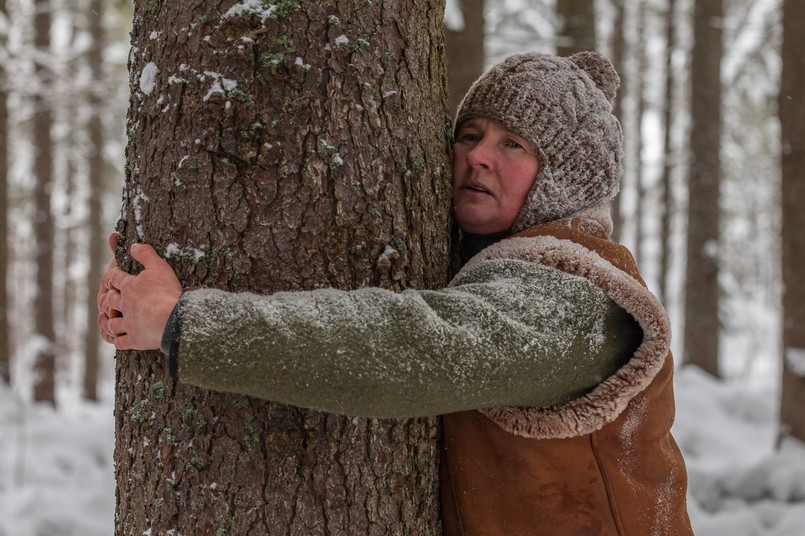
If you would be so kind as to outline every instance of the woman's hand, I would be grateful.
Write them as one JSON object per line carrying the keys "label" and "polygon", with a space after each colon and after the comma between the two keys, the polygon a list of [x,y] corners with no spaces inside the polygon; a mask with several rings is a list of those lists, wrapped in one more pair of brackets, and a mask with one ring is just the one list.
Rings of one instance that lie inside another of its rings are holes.
{"label": "woman's hand", "polygon": [[[163,331],[171,312],[181,296],[182,288],[173,270],[167,262],[162,259],[150,245],[134,244],[131,248],[131,256],[145,268],[138,275],[130,275],[119,269],[116,262],[112,260],[104,273],[96,300],[99,308],[98,320],[104,340],[115,345],[118,350],[150,350],[159,348]],[[115,233],[109,237],[109,245],[114,253],[120,235]]]}

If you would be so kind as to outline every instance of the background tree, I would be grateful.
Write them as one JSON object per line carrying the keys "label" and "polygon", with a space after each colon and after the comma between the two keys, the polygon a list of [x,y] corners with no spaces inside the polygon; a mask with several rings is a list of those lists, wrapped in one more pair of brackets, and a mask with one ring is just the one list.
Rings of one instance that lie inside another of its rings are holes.
{"label": "background tree", "polygon": [[636,64],[638,74],[635,78],[635,85],[634,98],[636,102],[635,111],[633,139],[631,144],[634,148],[634,158],[631,171],[635,187],[635,211],[633,216],[634,224],[634,241],[632,250],[638,266],[643,265],[643,254],[645,233],[644,220],[644,214],[647,203],[647,185],[648,179],[645,170],[645,160],[644,151],[646,143],[643,126],[647,113],[646,90],[646,74],[648,70],[648,42],[646,32],[647,20],[647,0],[640,0],[637,9]]}
{"label": "background tree", "polygon": [[658,287],[658,295],[662,301],[666,301],[669,293],[669,280],[672,227],[672,219],[674,202],[671,178],[673,167],[673,148],[672,144],[673,112],[675,104],[673,55],[677,45],[675,20],[676,12],[676,0],[667,0],[665,16],[664,77],[664,97],[662,105],[663,129],[662,169],[660,181],[660,200],[658,206],[660,214],[660,235]]}
{"label": "background tree", "polygon": [[714,376],[719,376],[718,357],[720,324],[719,319],[719,283],[718,279],[719,251],[720,188],[721,166],[720,156],[721,138],[721,75],[723,0],[701,0],[696,2],[693,15],[694,37],[691,62],[691,116],[690,145],[691,157],[688,200],[687,248],[685,298],[684,345],[684,362],[695,364]]}
{"label": "background tree", "polygon": [[[83,361],[82,333],[86,332],[85,315],[76,313],[87,300],[81,300],[85,282],[77,274],[89,259],[85,252],[88,240],[82,236],[84,231],[81,220],[88,207],[85,196],[87,172],[85,162],[86,131],[83,127],[84,117],[88,110],[90,88],[80,92],[79,87],[85,86],[87,54],[74,54],[86,36],[85,13],[89,11],[89,4],[84,0],[78,1],[52,0],[53,26],[70,29],[54,32],[53,53],[50,62],[54,70],[54,84],[49,90],[48,102],[53,109],[54,183],[52,188],[54,227],[54,242],[59,245],[54,249],[54,318],[61,370],[68,371],[73,367],[72,359]],[[74,121],[77,128],[63,128]]]}
{"label": "background tree", "polygon": [[47,93],[54,85],[50,54],[51,0],[37,0],[35,4],[34,39],[36,54],[36,89],[33,100],[33,145],[35,153],[34,172],[35,179],[34,192],[34,244],[36,273],[34,305],[36,344],[33,393],[34,400],[55,405],[56,337],[54,323],[53,292],[53,259],[55,243],[51,198],[51,190],[53,186],[53,141],[52,137],[53,115]]}
{"label": "background tree", "polygon": [[783,18],[782,71],[779,103],[782,143],[782,218],[783,312],[782,340],[784,349],[781,416],[782,433],[805,441],[805,347],[805,280],[802,276],[802,267],[805,263],[805,213],[802,206],[805,201],[805,101],[803,89],[805,85],[805,57],[802,52],[805,46],[805,4],[795,0],[783,0]]}
{"label": "background tree", "polygon": [[[135,4],[130,63],[132,90],[127,129],[129,136],[122,230],[125,245],[144,240],[169,257],[184,284],[261,292],[375,285],[395,289],[444,285],[448,269],[449,174],[442,23],[444,5],[421,0],[404,3],[354,2],[209,3],[203,0],[168,4],[139,0]],[[248,534],[439,534],[437,419],[388,421],[348,418],[193,388],[170,380],[165,361],[158,353],[121,353],[116,360],[116,533]],[[122,267],[130,268],[123,248],[117,254]]]}
{"label": "background tree", "polygon": [[448,108],[450,113],[453,117],[462,98],[472,84],[484,71],[485,57],[484,45],[485,41],[485,31],[484,0],[458,0],[463,14],[463,27],[452,29],[449,24],[445,24],[445,37],[448,73]]}
{"label": "background tree", "polygon": [[0,383],[11,384],[11,351],[9,322],[8,313],[10,304],[8,298],[8,279],[9,251],[8,218],[10,206],[8,191],[9,176],[8,143],[9,122],[7,101],[8,97],[8,82],[5,66],[8,61],[8,37],[7,30],[10,20],[5,0],[0,0],[0,53],[3,57],[0,63]]}
{"label": "background tree", "polygon": [[557,45],[556,49],[559,56],[568,56],[580,51],[597,50],[597,39],[595,5],[594,0],[556,0],[556,9],[559,19],[560,27],[557,37]]}
{"label": "background tree", "polygon": [[[90,0],[89,11],[94,15],[88,18],[91,44],[87,57],[93,83],[88,96],[91,114],[88,122],[89,146],[90,153],[88,165],[89,171],[87,229],[89,236],[89,266],[86,283],[88,289],[92,289],[101,278],[104,267],[104,260],[107,256],[102,201],[105,189],[104,185],[105,165],[104,150],[105,146],[104,131],[101,115],[106,108],[103,104],[101,93],[105,80],[103,54],[106,42],[103,21],[105,0]],[[97,308],[90,296],[86,303],[86,315],[87,327],[84,345],[85,349],[83,382],[84,396],[90,400],[98,400],[98,381],[100,361],[100,351],[99,347],[100,335],[97,320]]]}
{"label": "background tree", "polygon": [[[613,27],[610,42],[612,64],[619,75],[621,84],[613,104],[613,113],[623,125],[625,125],[624,102],[624,97],[627,93],[629,79],[626,67],[627,42],[626,37],[626,8],[625,3],[619,0],[613,0],[612,6],[614,10]],[[612,240],[620,241],[623,224],[622,203],[623,195],[619,195],[612,201],[611,214],[613,222]]]}

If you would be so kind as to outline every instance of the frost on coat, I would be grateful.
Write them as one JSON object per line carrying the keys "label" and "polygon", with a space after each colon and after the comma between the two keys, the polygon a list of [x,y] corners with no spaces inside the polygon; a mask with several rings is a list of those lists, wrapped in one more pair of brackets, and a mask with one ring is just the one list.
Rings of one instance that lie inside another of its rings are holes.
{"label": "frost on coat", "polygon": [[475,263],[452,286],[442,290],[393,292],[373,287],[349,292],[327,289],[305,292],[278,293],[268,296],[201,290],[185,293],[182,304],[178,368],[180,380],[206,388],[236,392],[285,403],[351,415],[397,418],[438,414],[503,405],[542,406],[566,402],[582,396],[618,370],[630,358],[641,338],[640,329],[631,317],[588,280],[557,269],[515,259],[496,259]]}

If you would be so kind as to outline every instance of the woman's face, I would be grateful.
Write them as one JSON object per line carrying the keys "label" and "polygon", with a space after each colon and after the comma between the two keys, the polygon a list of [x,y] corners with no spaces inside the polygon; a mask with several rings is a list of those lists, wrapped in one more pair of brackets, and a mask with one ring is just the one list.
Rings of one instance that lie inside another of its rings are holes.
{"label": "woman's face", "polygon": [[464,122],[459,128],[454,146],[453,167],[453,203],[454,217],[462,230],[475,234],[491,234],[505,231],[511,227],[522,209],[539,169],[539,163],[535,149],[528,141],[506,129],[498,123],[488,119],[476,118]]}

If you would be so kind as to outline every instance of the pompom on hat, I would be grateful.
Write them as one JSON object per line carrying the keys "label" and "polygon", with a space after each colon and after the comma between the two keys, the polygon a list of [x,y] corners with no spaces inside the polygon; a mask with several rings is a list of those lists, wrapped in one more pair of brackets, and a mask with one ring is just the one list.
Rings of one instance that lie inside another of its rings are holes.
{"label": "pompom on hat", "polygon": [[622,171],[622,135],[620,123],[612,113],[612,104],[621,82],[612,64],[603,56],[594,52],[582,52],[565,58],[539,53],[516,54],[493,66],[472,85],[459,106],[454,124],[456,131],[464,121],[479,117],[493,120],[533,143],[537,149],[540,167],[533,187],[511,231],[516,232],[538,224],[591,211],[603,212],[611,230],[608,214],[609,203],[618,193]]}

